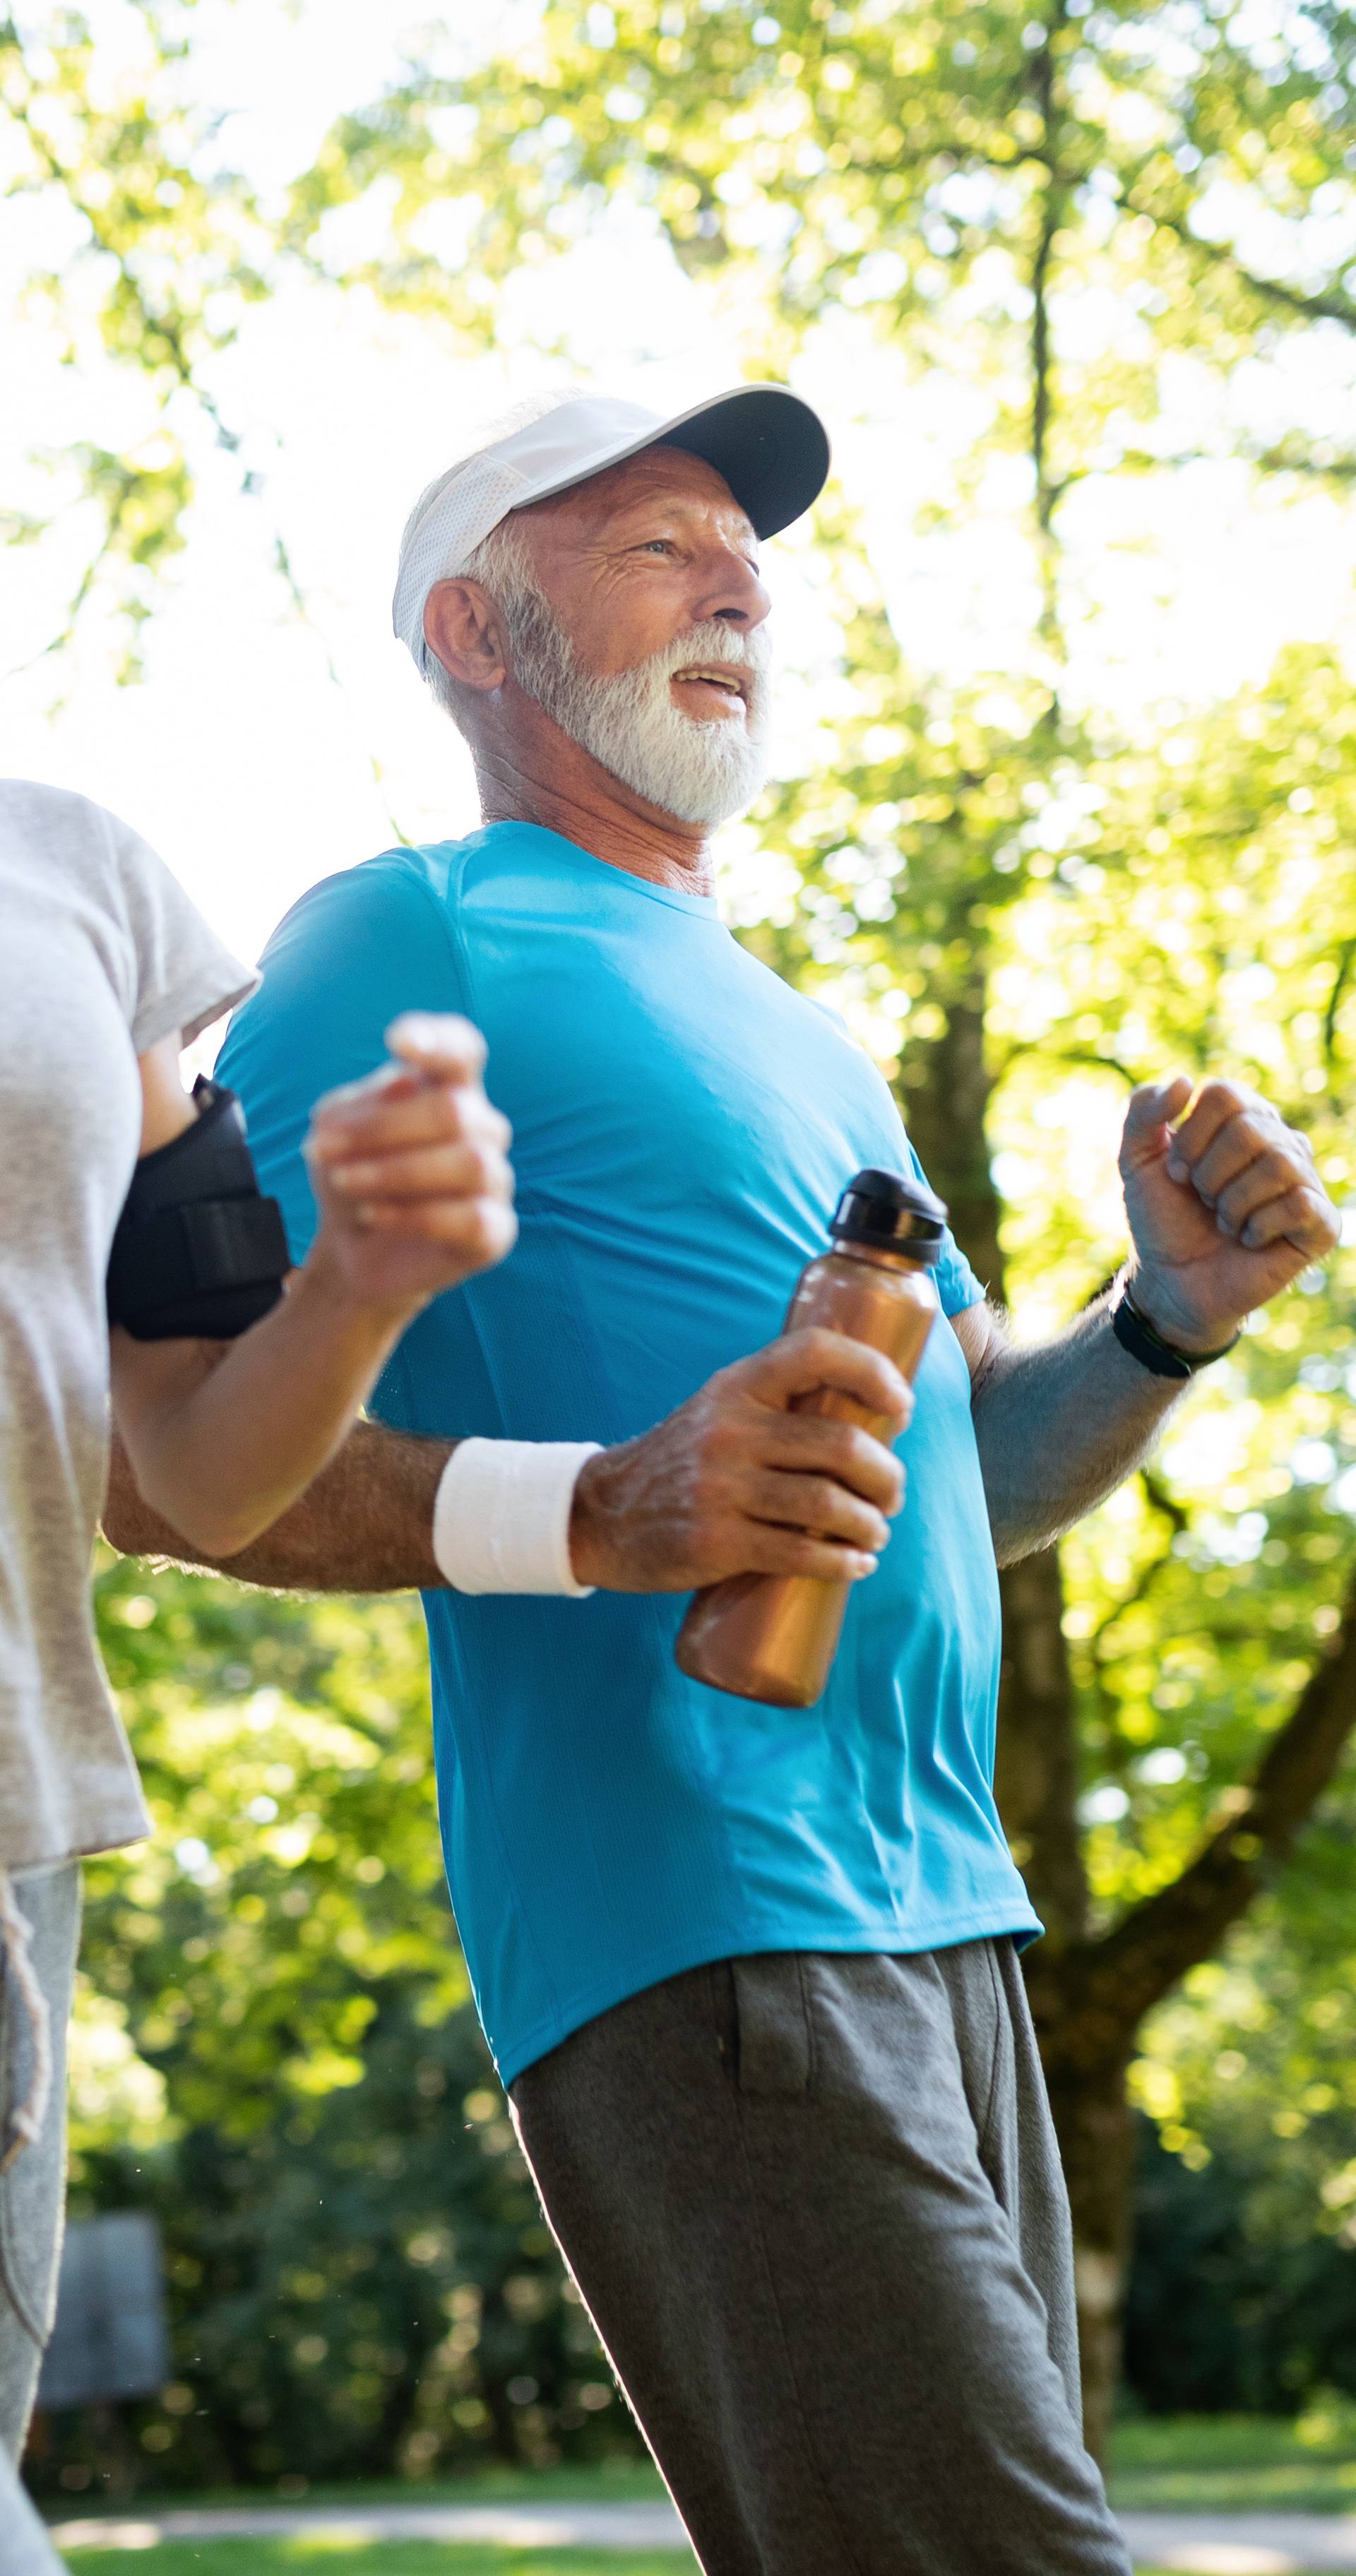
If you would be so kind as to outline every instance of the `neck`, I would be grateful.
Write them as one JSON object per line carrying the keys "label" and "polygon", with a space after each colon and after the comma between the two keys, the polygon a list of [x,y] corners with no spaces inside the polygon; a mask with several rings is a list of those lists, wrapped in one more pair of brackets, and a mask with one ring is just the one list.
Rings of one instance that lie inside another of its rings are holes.
{"label": "neck", "polygon": [[651,882],[690,893],[710,894],[715,890],[709,826],[683,822],[646,802],[616,779],[529,701],[520,700],[520,708],[532,707],[535,720],[524,726],[512,744],[484,738],[473,745],[483,822],[522,821],[552,831],[611,866]]}

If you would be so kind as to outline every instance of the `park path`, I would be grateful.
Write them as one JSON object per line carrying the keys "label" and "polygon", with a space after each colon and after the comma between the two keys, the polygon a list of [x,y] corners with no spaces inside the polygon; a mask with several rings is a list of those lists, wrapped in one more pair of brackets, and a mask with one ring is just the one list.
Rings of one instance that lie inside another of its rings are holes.
{"label": "park path", "polygon": [[[313,2535],[341,2543],[407,2538],[549,2548],[686,2549],[679,2518],[666,2502],[553,2504],[524,2502],[510,2505],[411,2504],[364,2507],[284,2506],[171,2510],[145,2516],[68,2518],[52,2527],[58,2548],[142,2551],[169,2540]],[[1320,2570],[1356,2570],[1356,2515],[1208,2514],[1137,2512],[1122,2517],[1136,2567],[1178,2570],[1181,2576],[1320,2576]]]}
{"label": "park path", "polygon": [[504,2505],[376,2505],[368,2507],[284,2506],[166,2510],[149,2517],[94,2518],[56,2523],[51,2536],[60,2549],[88,2547],[143,2549],[161,2540],[312,2535],[345,2542],[412,2538],[548,2548],[686,2549],[686,2539],[676,2512],[664,2501],[627,2503],[531,2503]]}
{"label": "park path", "polygon": [[1274,2513],[1207,2514],[1140,2512],[1120,2516],[1136,2567],[1182,2570],[1182,2576],[1316,2576],[1319,2570],[1356,2570],[1356,2517]]}

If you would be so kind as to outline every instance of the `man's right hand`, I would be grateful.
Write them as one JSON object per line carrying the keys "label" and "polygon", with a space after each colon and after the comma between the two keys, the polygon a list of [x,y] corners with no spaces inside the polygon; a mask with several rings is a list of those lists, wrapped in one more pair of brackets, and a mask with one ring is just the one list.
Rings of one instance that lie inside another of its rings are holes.
{"label": "man's right hand", "polygon": [[570,1555],[578,1581],[623,1592],[685,1592],[745,1571],[855,1581],[873,1572],[903,1497],[903,1470],[891,1448],[852,1423],[790,1409],[795,1398],[826,1390],[849,1396],[902,1431],[912,1414],[912,1391],[889,1359],[867,1345],[818,1327],[797,1331],[722,1371],[654,1429],[635,1440],[605,1449],[585,1463],[576,1486],[570,1529]]}
{"label": "man's right hand", "polygon": [[356,1305],[406,1323],[431,1297],[502,1261],[516,1240],[509,1125],[484,1092],[485,1041],[477,1029],[459,1015],[407,1012],[385,1031],[391,1061],[369,1076],[329,1093],[316,1104],[304,1153],[322,1221],[306,1269],[328,1277]]}
{"label": "man's right hand", "polygon": [[[888,1360],[865,1345],[816,1328],[790,1335],[722,1372],[651,1432],[587,1460],[576,1486],[570,1536],[572,1561],[579,1580],[620,1591],[683,1591],[747,1570],[856,1579],[872,1570],[904,1488],[899,1461],[879,1440],[852,1425],[788,1409],[795,1397],[830,1388],[905,1427],[911,1408],[910,1390]],[[270,1532],[229,1562],[235,1577],[274,1588],[358,1592],[437,1586],[444,1580],[432,1555],[433,1504],[450,1445],[360,1420],[334,1460]],[[212,1563],[143,1502],[115,1436],[106,1534],[123,1553],[164,1555],[177,1562]]]}

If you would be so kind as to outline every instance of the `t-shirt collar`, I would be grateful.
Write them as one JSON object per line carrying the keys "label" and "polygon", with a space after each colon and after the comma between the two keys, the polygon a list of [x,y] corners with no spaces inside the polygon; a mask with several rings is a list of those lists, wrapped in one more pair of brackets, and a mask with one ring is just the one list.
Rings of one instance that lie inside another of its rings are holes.
{"label": "t-shirt collar", "polygon": [[486,827],[486,836],[496,832],[523,832],[552,845],[574,867],[615,883],[621,893],[638,896],[690,914],[719,919],[718,897],[658,884],[603,860],[574,841],[543,826],[506,820]]}

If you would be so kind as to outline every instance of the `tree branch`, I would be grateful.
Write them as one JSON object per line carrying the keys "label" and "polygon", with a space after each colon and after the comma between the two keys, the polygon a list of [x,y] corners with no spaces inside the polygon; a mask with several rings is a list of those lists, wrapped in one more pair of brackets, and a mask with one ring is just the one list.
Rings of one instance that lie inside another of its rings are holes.
{"label": "tree branch", "polygon": [[1049,2063],[1108,2068],[1123,2064],[1143,2017],[1175,1987],[1191,1967],[1209,1957],[1256,1897],[1267,1873],[1287,1857],[1296,1834],[1335,1775],[1356,1722],[1356,1584],[1352,1580],[1338,1633],[1316,1663],[1289,1718],[1270,1744],[1250,1783],[1226,1795],[1223,1820],[1179,1877],[1129,1912],[1108,1935],[1048,1963],[1033,1962],[1032,1997]]}
{"label": "tree branch", "polygon": [[[1030,281],[1032,299],[1030,448],[1035,484],[1035,516],[1042,600],[1040,631],[1044,644],[1058,662],[1064,660],[1059,611],[1058,558],[1053,524],[1062,486],[1050,474],[1049,452],[1054,392],[1050,310],[1050,289],[1055,243],[1065,212],[1066,188],[1058,166],[1060,111],[1056,88],[1054,41],[1065,20],[1064,0],[1056,0],[1042,43],[1033,56],[1031,76],[1049,160]],[[1054,694],[1046,723],[1058,721],[1058,701]]]}
{"label": "tree branch", "polygon": [[[95,204],[20,101],[9,102],[10,112],[23,130],[41,168],[86,223],[97,249],[113,262],[137,316],[143,349],[167,359],[179,387],[191,396],[211,427],[219,448],[234,457],[242,450],[242,437],[223,416],[214,396],[201,380],[188,349],[180,319],[149,304],[139,276]],[[64,627],[34,657],[1,676],[8,681],[68,646],[101,567],[113,552],[132,487],[131,479],[107,521],[103,542],[82,577]],[[319,644],[330,683],[343,695],[345,689],[328,639],[314,613],[294,567],[281,527],[269,511],[272,560],[297,617]],[[393,836],[407,847],[410,840],[391,808],[383,767],[374,748],[366,751],[369,769]],[[264,505],[264,477],[246,465],[241,471],[239,493]],[[0,38],[23,58],[21,41],[11,18],[0,21]]]}
{"label": "tree branch", "polygon": [[1121,201],[1130,212],[1143,214],[1175,235],[1187,250],[1198,254],[1218,267],[1226,267],[1246,290],[1296,316],[1310,321],[1332,320],[1356,332],[1356,302],[1333,291],[1308,292],[1250,270],[1228,244],[1210,241],[1192,232],[1184,219],[1153,205],[1137,201],[1133,190],[1127,190]]}
{"label": "tree branch", "polygon": [[1335,1065],[1338,1017],[1349,979],[1356,961],[1356,937],[1344,942],[1338,958],[1323,1021],[1323,1042],[1325,1063],[1331,1073]]}

